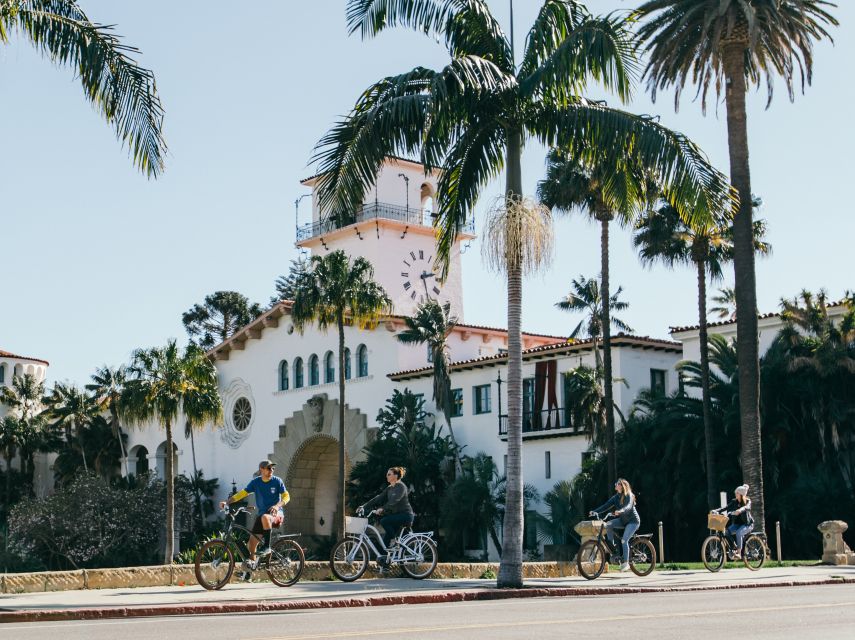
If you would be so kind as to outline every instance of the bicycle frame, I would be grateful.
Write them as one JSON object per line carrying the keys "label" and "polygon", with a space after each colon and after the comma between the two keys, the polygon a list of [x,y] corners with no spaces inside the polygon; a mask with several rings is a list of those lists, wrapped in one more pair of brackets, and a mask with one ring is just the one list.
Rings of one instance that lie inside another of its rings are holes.
{"label": "bicycle frame", "polygon": [[[379,531],[372,524],[367,524],[364,531],[359,534],[347,534],[358,542],[347,556],[347,561],[352,562],[360,545],[364,544],[369,551],[369,560],[373,551],[375,557],[389,553],[390,549],[385,544]],[[411,541],[425,538],[432,541],[432,532],[415,532],[411,532],[399,534],[399,542],[397,548],[393,548],[393,552],[390,562],[420,561],[412,555],[402,556]],[[379,546],[375,546],[372,534]]]}

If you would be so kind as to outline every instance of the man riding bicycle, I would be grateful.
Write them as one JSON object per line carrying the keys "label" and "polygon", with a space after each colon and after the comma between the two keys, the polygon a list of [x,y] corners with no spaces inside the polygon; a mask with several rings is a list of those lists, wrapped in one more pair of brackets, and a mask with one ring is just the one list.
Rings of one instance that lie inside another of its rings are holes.
{"label": "man riding bicycle", "polygon": [[254,494],[258,515],[251,530],[254,535],[250,536],[247,546],[250,555],[245,568],[252,570],[256,569],[258,564],[255,553],[262,536],[267,532],[268,536],[272,529],[281,525],[284,519],[284,505],[290,501],[290,496],[282,479],[272,474],[276,465],[271,461],[266,459],[259,462],[258,475],[251,480],[244,489],[231,496],[228,500],[220,502],[220,509],[224,508],[226,504],[233,504],[247,497],[250,493]]}

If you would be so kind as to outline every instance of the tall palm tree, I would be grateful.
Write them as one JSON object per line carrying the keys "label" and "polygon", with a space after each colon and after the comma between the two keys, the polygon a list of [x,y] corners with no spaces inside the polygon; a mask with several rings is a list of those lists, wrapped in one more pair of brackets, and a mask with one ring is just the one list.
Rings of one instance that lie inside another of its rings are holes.
{"label": "tall palm tree", "polygon": [[86,97],[94,107],[115,130],[117,137],[128,146],[134,165],[152,179],[162,172],[167,149],[162,131],[163,113],[153,73],[139,65],[131,56],[139,51],[122,43],[111,27],[92,22],[74,0],[0,0],[0,44],[8,43],[9,31],[16,31],[24,36],[44,55],[55,63],[72,67],[81,83]]}
{"label": "tall palm tree", "polygon": [[[319,141],[315,157],[319,165],[318,194],[323,216],[345,223],[363,201],[387,155],[418,156],[428,172],[442,168],[437,193],[438,259],[447,273],[451,247],[486,184],[505,171],[505,198],[509,206],[523,198],[521,156],[524,143],[532,138],[585,156],[606,155],[614,162],[632,149],[649,166],[658,168],[663,180],[692,205],[684,210],[687,215],[704,217],[720,209],[730,196],[725,179],[708,164],[703,154],[692,142],[649,119],[585,100],[581,94],[592,79],[625,98],[631,93],[631,75],[636,63],[632,39],[623,18],[595,18],[580,3],[567,0],[544,0],[530,29],[520,63],[515,60],[512,41],[493,17],[486,0],[348,0],[347,13],[348,28],[368,39],[392,27],[407,27],[444,43],[452,60],[438,71],[420,67],[382,79],[364,91],[352,111]],[[508,271],[508,437],[510,474],[521,468],[509,450],[522,440],[521,261],[515,260]],[[505,541],[498,582],[502,586],[522,585],[522,497],[517,478],[509,478],[507,523],[518,533]]]}
{"label": "tall palm tree", "polygon": [[[603,340],[603,362],[605,405],[609,407],[613,405],[612,372],[610,303],[610,280],[609,237],[610,223],[616,219],[623,226],[629,224],[649,197],[650,180],[641,166],[631,161],[622,161],[615,165],[599,162],[588,162],[555,149],[548,154],[546,177],[538,184],[538,198],[547,206],[565,211],[580,210],[600,223],[601,231],[601,328]],[[614,416],[612,411],[606,411],[606,428],[609,484],[613,485],[617,478]]]}
{"label": "tall palm tree", "polygon": [[[395,336],[402,344],[427,344],[433,367],[433,399],[436,405],[442,412],[453,443],[456,448],[458,444],[454,436],[451,419],[452,407],[448,338],[457,323],[457,318],[451,314],[450,302],[442,304],[430,297],[418,306],[413,317],[404,317],[406,328]],[[458,474],[462,471],[459,455],[455,455],[455,468]]]}
{"label": "tall palm tree", "polygon": [[45,394],[44,383],[31,374],[25,374],[21,376],[13,376],[11,385],[0,387],[0,403],[10,408],[19,422],[20,430],[19,434],[20,468],[30,486],[32,492],[35,466],[33,457],[37,451],[51,451],[58,445],[56,432],[48,428],[43,411],[43,401]]}
{"label": "tall palm tree", "polygon": [[167,500],[166,517],[165,564],[171,564],[173,552],[175,497],[174,492],[175,479],[172,428],[180,414],[195,425],[200,425],[218,420],[222,417],[222,407],[218,389],[216,369],[200,348],[191,344],[182,353],[174,339],[161,348],[139,349],[133,353],[131,364],[127,367],[127,378],[122,396],[120,407],[127,421],[138,424],[156,419],[166,430],[165,465],[166,496]]}
{"label": "tall palm tree", "polygon": [[98,414],[99,409],[92,396],[86,393],[73,384],[57,383],[50,394],[45,400],[53,427],[62,428],[65,433],[66,445],[73,450],[76,441],[85,471],[89,471],[83,437],[83,432],[86,427],[91,424]]}
{"label": "tall palm tree", "polygon": [[734,260],[739,368],[739,397],[742,431],[742,467],[744,480],[752,486],[753,508],[761,531],[765,528],[759,397],[759,347],[753,239],[752,197],[748,150],[746,96],[749,85],[758,85],[765,78],[769,105],[772,99],[774,75],[784,78],[790,99],[794,99],[794,80],[798,77],[802,87],[812,79],[813,41],[831,37],[826,28],[839,24],[827,9],[837,6],[824,0],[648,0],[638,8],[637,15],[648,20],[640,26],[639,35],[649,55],[645,75],[654,101],[658,91],[675,87],[675,107],[685,86],[696,83],[704,111],[710,87],[719,95],[724,92],[726,106],[731,180],[739,195],[739,205],[734,217]]}
{"label": "tall palm tree", "polygon": [[323,256],[312,256],[310,264],[303,276],[299,277],[294,290],[295,294],[291,314],[295,327],[302,333],[306,325],[314,322],[323,332],[334,326],[338,333],[339,437],[339,520],[337,524],[339,538],[343,539],[345,532],[346,485],[345,468],[345,337],[344,330],[345,324],[355,324],[362,328],[372,325],[385,313],[391,313],[393,303],[381,285],[375,282],[373,266],[366,258],[358,257],[351,260],[345,252],[338,250]]}
{"label": "tall palm tree", "polygon": [[123,477],[127,477],[129,472],[119,416],[121,412],[120,404],[122,397],[122,393],[126,379],[126,371],[124,367],[113,368],[105,365],[99,368],[91,377],[92,382],[84,387],[92,393],[94,401],[102,411],[108,411],[110,415],[110,424],[114,437],[118,440],[121,453],[121,472]]}
{"label": "tall palm tree", "polygon": [[5,461],[5,499],[6,511],[12,500],[11,494],[12,466],[12,462],[22,442],[24,428],[23,421],[15,415],[9,414],[0,419],[0,450]]}

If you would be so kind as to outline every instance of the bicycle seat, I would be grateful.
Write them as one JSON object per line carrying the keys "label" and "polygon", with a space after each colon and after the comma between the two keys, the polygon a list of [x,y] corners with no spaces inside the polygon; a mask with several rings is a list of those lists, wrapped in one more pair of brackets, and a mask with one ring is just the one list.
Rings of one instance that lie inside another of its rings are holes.
{"label": "bicycle seat", "polygon": [[641,538],[650,539],[652,538],[654,534],[650,533],[648,534],[635,534],[634,533],[633,538]]}

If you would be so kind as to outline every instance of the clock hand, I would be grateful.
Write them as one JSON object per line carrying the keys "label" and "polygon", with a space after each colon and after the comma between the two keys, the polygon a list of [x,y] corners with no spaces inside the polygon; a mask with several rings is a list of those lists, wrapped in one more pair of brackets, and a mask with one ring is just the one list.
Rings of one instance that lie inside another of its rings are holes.
{"label": "clock hand", "polygon": [[424,280],[427,280],[425,279],[435,277],[435,273],[430,273],[425,271],[425,272],[422,273],[420,277]]}

